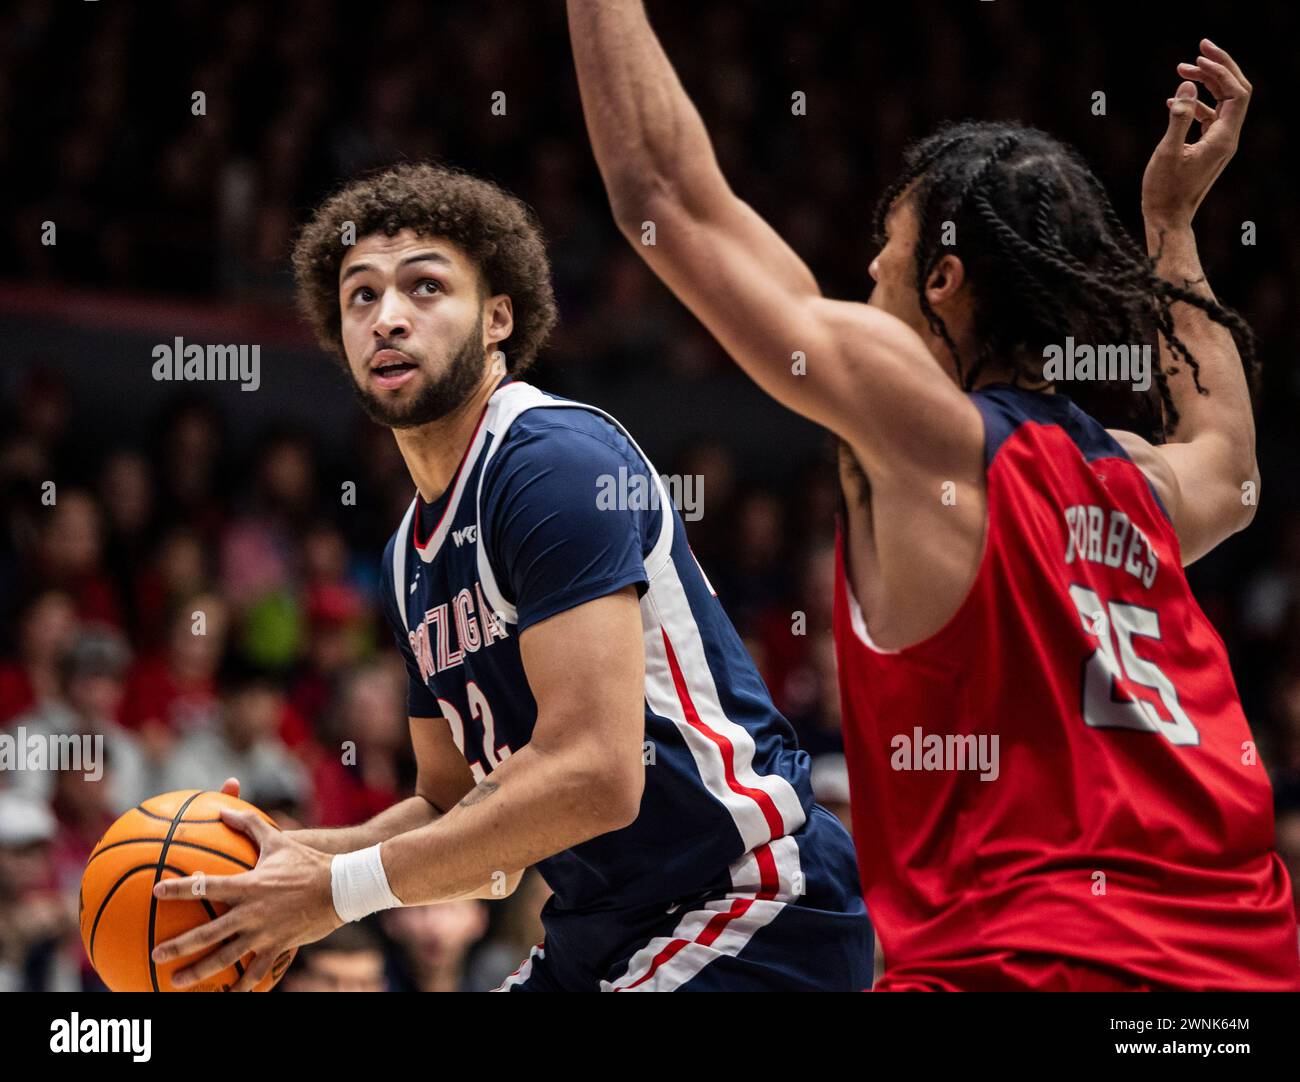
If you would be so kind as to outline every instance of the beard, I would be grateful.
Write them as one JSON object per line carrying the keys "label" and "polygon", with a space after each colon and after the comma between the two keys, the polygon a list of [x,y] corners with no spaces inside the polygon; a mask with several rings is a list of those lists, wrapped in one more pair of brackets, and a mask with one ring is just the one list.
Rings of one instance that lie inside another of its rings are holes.
{"label": "beard", "polygon": [[479,325],[475,323],[461,344],[451,355],[445,372],[438,379],[426,379],[422,366],[417,379],[424,380],[412,400],[403,403],[372,392],[352,377],[354,395],[367,415],[375,422],[391,429],[401,429],[421,426],[441,419],[465,403],[478,386],[484,371],[484,357]]}

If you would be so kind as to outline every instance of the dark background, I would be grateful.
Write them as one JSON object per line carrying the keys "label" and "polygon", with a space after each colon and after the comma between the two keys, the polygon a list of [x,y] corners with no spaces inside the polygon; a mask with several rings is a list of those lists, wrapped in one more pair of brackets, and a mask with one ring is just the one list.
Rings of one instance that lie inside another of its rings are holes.
{"label": "dark background", "polygon": [[[644,267],[614,229],[584,133],[560,2],[540,2],[58,3],[27,0],[0,14],[0,612],[0,724],[13,725],[67,699],[57,660],[88,629],[129,649],[111,708],[160,772],[197,725],[219,731],[227,698],[216,678],[232,656],[273,676],[274,698],[247,698],[247,726],[303,766],[307,782],[263,801],[302,822],[353,822],[409,789],[410,756],[387,714],[402,675],[374,602],[379,555],[413,487],[389,437],[361,418],[342,376],[317,352],[295,315],[287,255],[296,228],[323,194],[359,171],[407,158],[440,158],[496,180],[535,206],[549,240],[562,324],[530,379],[549,390],[600,404],[625,422],[662,471],[703,475],[704,519],[688,525],[693,547],[787,713],[835,786],[838,713],[827,629],[834,484],[826,441],[814,428],[760,396]],[[923,2],[889,7],[831,0],[803,3],[650,3],[651,18],[708,125],[731,185],[790,240],[832,296],[867,297],[871,206],[898,167],[903,145],[948,118],[1020,118],[1079,146],[1135,230],[1140,173],[1167,120],[1164,102],[1203,35],[1230,49],[1256,87],[1240,151],[1196,219],[1202,257],[1217,295],[1253,321],[1264,361],[1257,411],[1263,496],[1255,523],[1191,570],[1198,597],[1228,644],[1241,693],[1280,798],[1279,840],[1295,867],[1300,843],[1300,652],[1296,281],[1300,279],[1300,235],[1291,147],[1297,18],[1293,4]],[[2,938],[42,881],[70,884],[112,809],[83,794],[50,794],[59,834],[38,873],[0,899],[0,972],[32,985],[89,980],[52,907],[46,958],[38,936]],[[462,983],[524,953],[532,926],[497,917],[486,940],[468,912],[457,928],[398,943],[384,930],[390,970],[424,943],[424,983]],[[262,388],[155,383],[150,350],[180,335],[188,341],[261,345]],[[203,596],[225,615],[205,657],[178,658],[168,622]],[[341,737],[359,741],[361,761],[341,772],[327,750]],[[809,635],[790,636],[792,612],[809,613]],[[793,91],[807,93],[807,116],[790,114]],[[41,505],[45,481],[57,483],[58,505]],[[356,506],[339,501],[343,482],[356,483]],[[506,93],[506,116],[491,114],[493,92]],[[40,243],[45,221],[56,223],[57,244]],[[196,90],[206,93],[206,116],[190,112]],[[1106,93],[1106,115],[1092,113],[1094,91]],[[1254,222],[1256,243],[1242,244],[1243,222]]]}

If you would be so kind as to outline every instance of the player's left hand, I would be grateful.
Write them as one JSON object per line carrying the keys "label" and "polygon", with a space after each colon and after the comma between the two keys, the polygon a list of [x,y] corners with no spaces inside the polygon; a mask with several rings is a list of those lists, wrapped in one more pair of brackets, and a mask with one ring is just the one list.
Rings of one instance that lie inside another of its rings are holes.
{"label": "player's left hand", "polygon": [[[1170,113],[1168,128],[1145,170],[1142,185],[1142,211],[1149,226],[1187,228],[1198,206],[1235,152],[1253,88],[1238,65],[1228,53],[1207,39],[1203,39],[1195,63],[1179,63],[1177,71],[1184,80],[1167,103]],[[1198,98],[1197,83],[1204,85],[1217,101],[1213,108]],[[1190,144],[1185,140],[1193,120],[1200,124],[1201,137]]]}
{"label": "player's left hand", "polygon": [[220,916],[154,948],[153,961],[163,963],[209,950],[202,958],[173,974],[172,983],[180,988],[215,975],[250,953],[254,956],[231,991],[250,991],[268,975],[275,960],[289,949],[321,939],[343,923],[334,909],[330,869],[332,857],[289,838],[253,811],[220,810],[225,824],[251,837],[259,847],[258,863],[251,871],[229,876],[197,875],[163,880],[154,887],[154,895],[161,900],[192,899],[198,895],[230,907]]}

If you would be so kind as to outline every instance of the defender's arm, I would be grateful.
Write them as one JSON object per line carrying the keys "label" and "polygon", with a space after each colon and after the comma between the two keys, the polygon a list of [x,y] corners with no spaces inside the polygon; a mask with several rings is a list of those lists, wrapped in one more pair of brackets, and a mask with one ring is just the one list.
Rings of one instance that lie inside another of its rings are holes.
{"label": "defender's arm", "polygon": [[[1162,465],[1147,472],[1166,499],[1187,565],[1251,522],[1258,497],[1259,475],[1255,453],[1255,427],[1246,374],[1233,335],[1194,304],[1176,303],[1171,309],[1175,333],[1199,363],[1201,385],[1210,393],[1197,393],[1190,367],[1170,354],[1162,339],[1162,364],[1179,370],[1168,382],[1180,418],[1170,443],[1151,449]],[[1170,102],[1170,124],[1149,165],[1143,180],[1143,208],[1148,247],[1162,277],[1210,301],[1215,301],[1200,263],[1191,224],[1195,210],[1234,153],[1252,88],[1231,56],[1208,40],[1201,41],[1202,54],[1195,64],[1180,64],[1179,71],[1186,79],[1204,83],[1218,101],[1215,110],[1197,100],[1194,81],[1183,82]],[[1203,134],[1195,144],[1185,143],[1191,121],[1199,121]]]}
{"label": "defender's arm", "polygon": [[[823,298],[809,269],[771,228],[730,190],[720,170],[701,118],[685,93],[648,22],[641,0],[568,0],[570,30],[587,128],[617,223],[637,251],[757,383],[785,405],[841,435],[867,467],[882,470],[899,461],[948,461],[953,444],[978,446],[983,432],[976,409],[939,367],[919,337],[901,321],[875,308]],[[645,223],[654,223],[654,244],[641,243]]]}

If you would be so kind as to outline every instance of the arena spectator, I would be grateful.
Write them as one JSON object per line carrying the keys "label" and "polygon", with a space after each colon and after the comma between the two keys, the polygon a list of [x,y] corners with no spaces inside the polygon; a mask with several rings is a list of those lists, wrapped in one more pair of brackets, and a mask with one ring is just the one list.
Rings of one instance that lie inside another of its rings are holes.
{"label": "arena spectator", "polygon": [[385,968],[385,958],[382,940],[367,921],[344,925],[320,941],[300,947],[296,957],[278,987],[285,992],[380,992],[388,990]]}
{"label": "arena spectator", "polygon": [[79,967],[70,951],[77,932],[76,895],[59,889],[51,851],[58,829],[54,816],[43,803],[16,792],[0,790],[0,991],[41,991],[74,990],[80,986]]}
{"label": "arena spectator", "polygon": [[[75,738],[97,738],[112,766],[96,788],[101,792],[104,805],[115,816],[161,791],[158,764],[149,757],[137,736],[116,721],[130,658],[129,648],[120,634],[111,628],[90,625],[82,627],[60,661],[61,694],[15,720],[14,729],[22,728],[29,739]],[[44,802],[52,799],[56,785],[53,770],[27,770],[14,774],[14,788]]]}
{"label": "arena spectator", "polygon": [[466,965],[470,950],[487,929],[486,903],[478,900],[466,899],[434,905],[403,907],[386,911],[381,916],[382,927],[396,948],[390,956],[390,982],[393,990],[434,992],[471,990],[466,985]]}
{"label": "arena spectator", "polygon": [[220,685],[221,699],[217,725],[193,730],[181,738],[163,766],[163,789],[216,789],[227,776],[239,778],[242,797],[267,812],[280,811],[299,819],[309,792],[309,781],[302,765],[278,738],[279,719],[284,703],[284,691],[273,675],[234,659],[223,672]]}
{"label": "arena spectator", "polygon": [[0,723],[7,722],[19,714],[59,695],[58,660],[75,635],[76,611],[71,598],[61,589],[47,588],[34,593],[19,614],[18,647],[17,656],[0,663]]}
{"label": "arena spectator", "polygon": [[339,699],[340,708],[313,772],[314,820],[319,826],[342,826],[363,822],[413,792],[415,779],[406,720],[405,669],[400,663],[377,662],[355,670],[346,678]]}
{"label": "arena spectator", "polygon": [[128,676],[120,719],[125,726],[141,733],[154,754],[162,754],[179,735],[211,726],[217,707],[216,676],[227,645],[227,604],[216,594],[200,594],[177,604],[169,619],[165,648],[156,654],[138,659]]}

